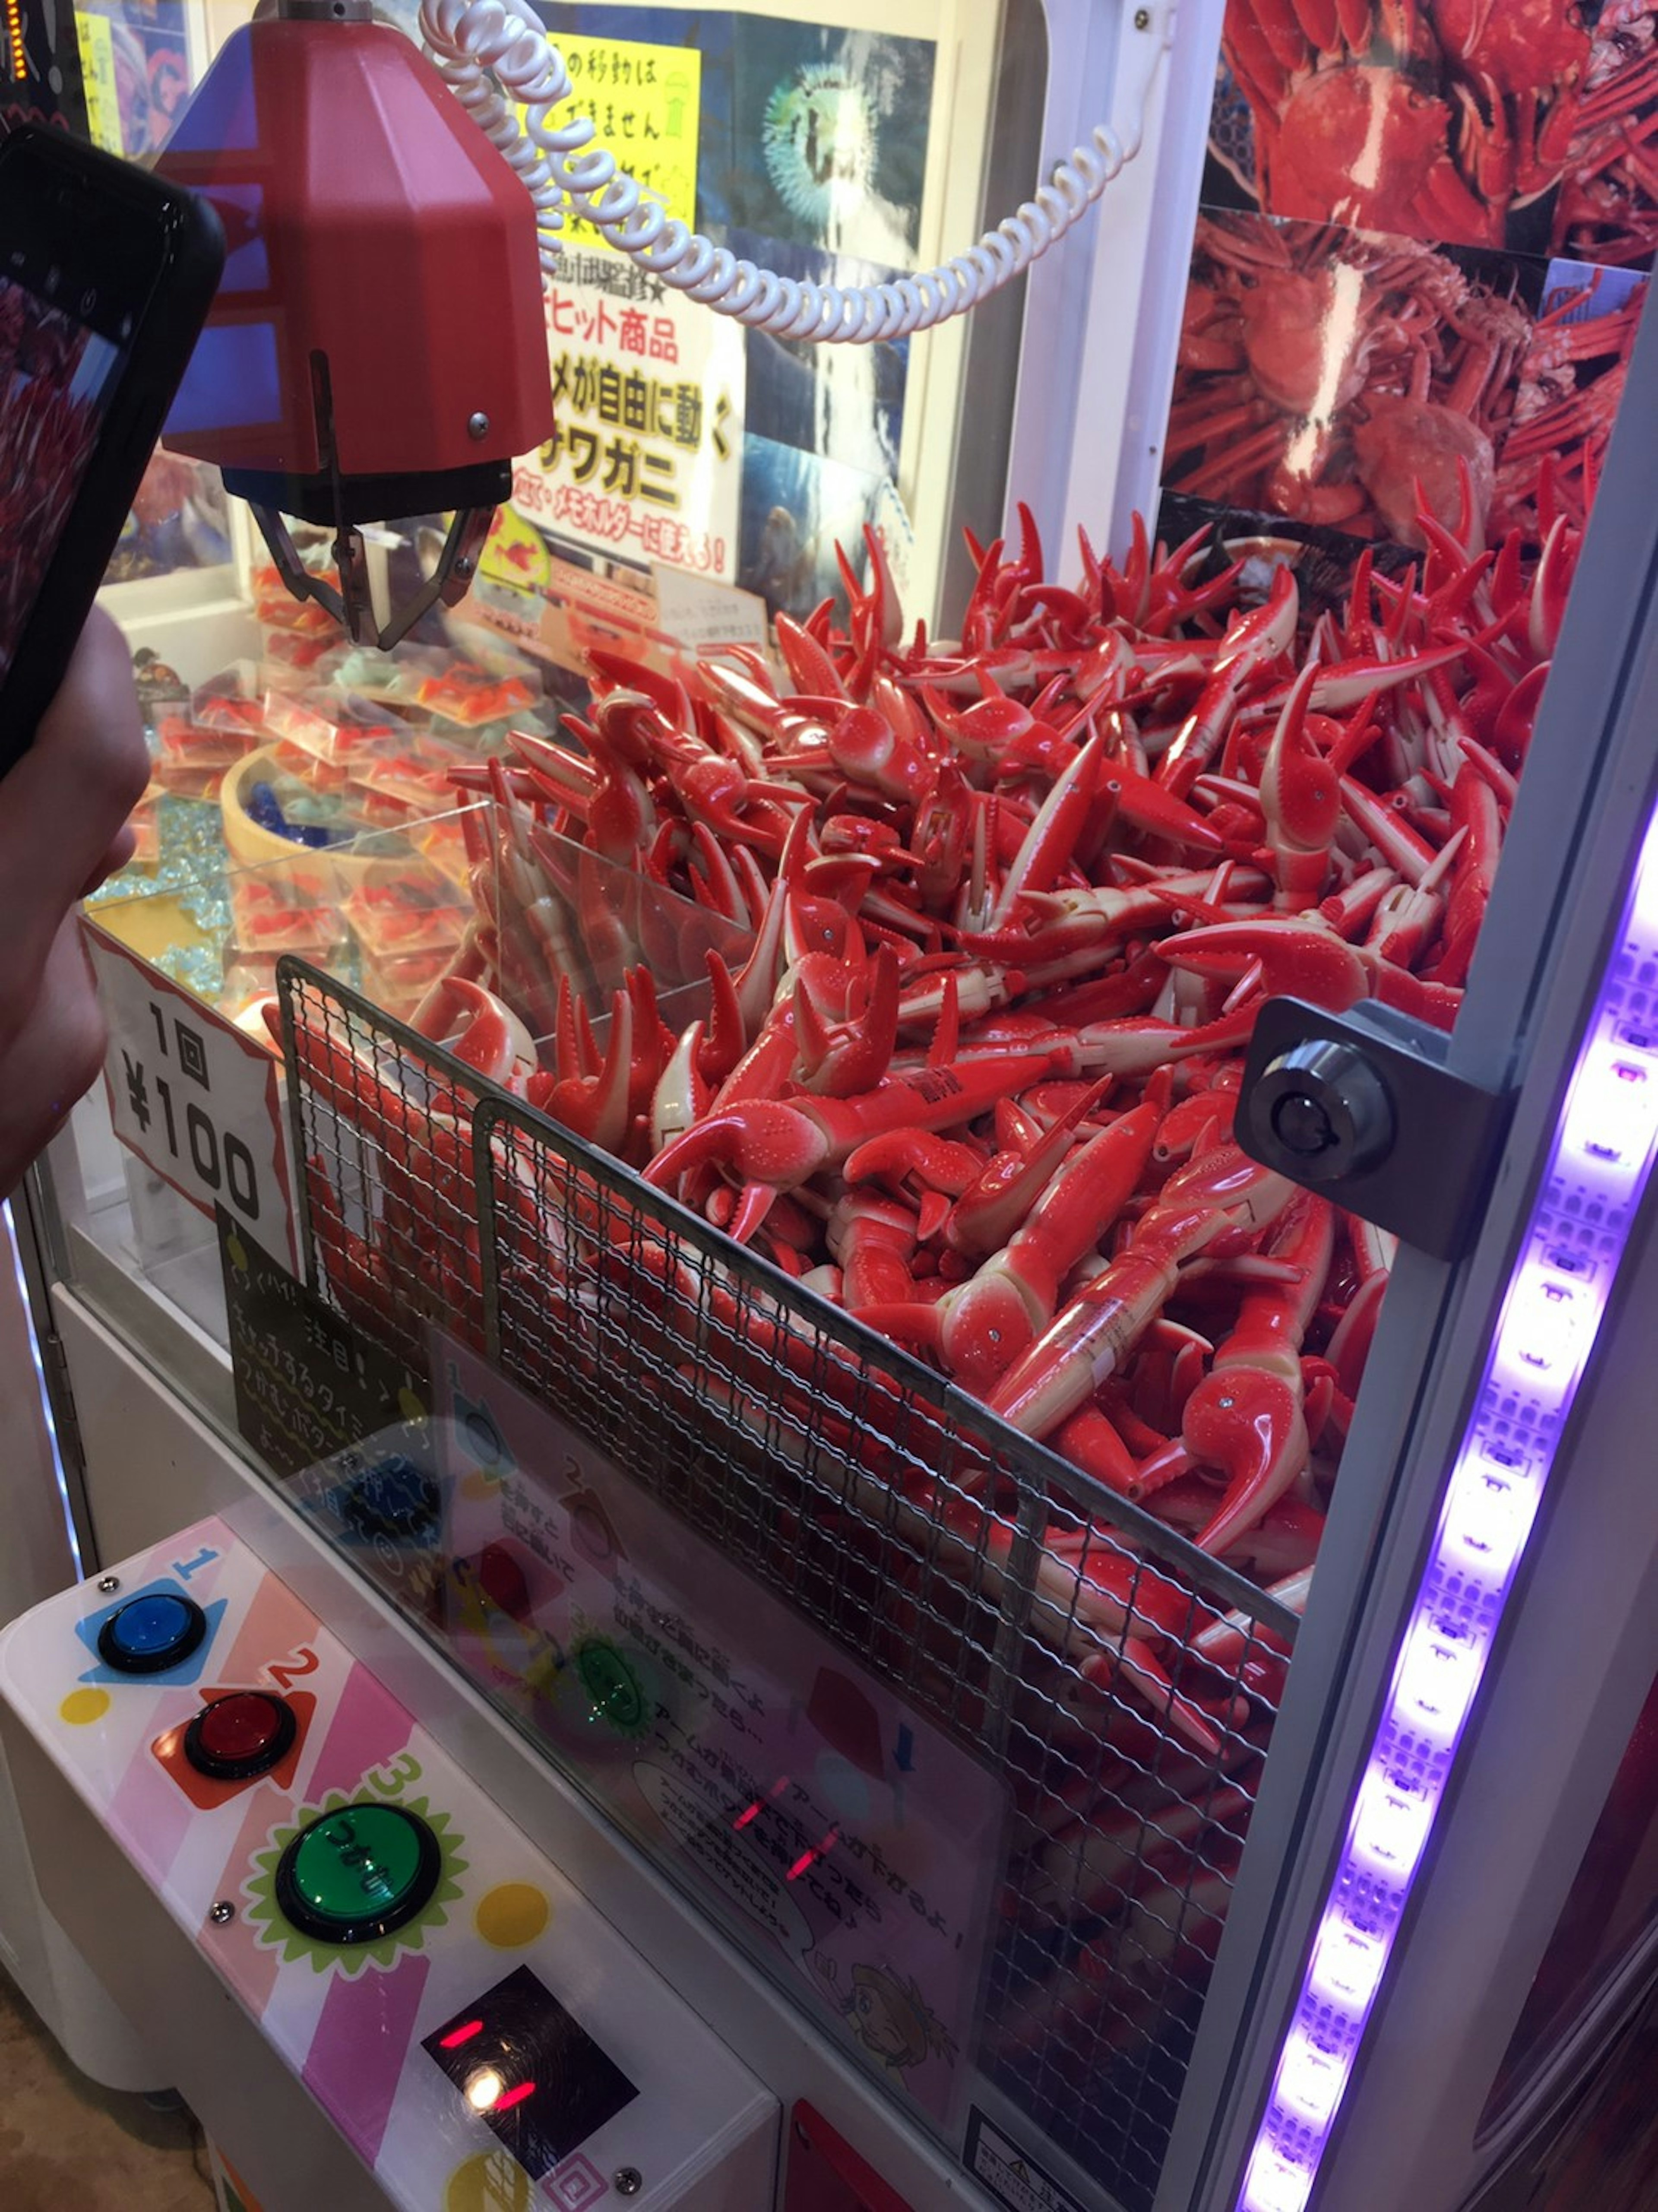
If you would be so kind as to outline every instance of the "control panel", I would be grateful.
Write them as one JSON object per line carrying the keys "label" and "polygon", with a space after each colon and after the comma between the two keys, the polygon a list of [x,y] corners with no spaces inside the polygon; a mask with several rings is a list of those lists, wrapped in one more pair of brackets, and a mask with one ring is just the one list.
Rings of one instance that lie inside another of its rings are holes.
{"label": "control panel", "polygon": [[[397,2206],[420,2212],[495,2202],[578,2212],[637,2197],[666,2212],[754,2212],[774,2201],[777,2103],[699,2019],[480,1793],[383,1687],[222,1523],[209,1520],[147,1556],[48,1601],[0,1635],[0,1695],[178,1925],[185,1930]],[[388,1494],[374,1510],[401,1526],[419,1501]]]}

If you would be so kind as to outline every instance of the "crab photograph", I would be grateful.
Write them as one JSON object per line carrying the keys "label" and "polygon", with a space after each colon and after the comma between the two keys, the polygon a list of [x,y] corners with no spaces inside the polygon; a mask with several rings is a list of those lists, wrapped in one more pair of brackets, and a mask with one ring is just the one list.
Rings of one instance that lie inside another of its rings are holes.
{"label": "crab photograph", "polygon": [[1459,513],[1466,478],[1480,524],[1489,518],[1497,490],[1498,457],[1516,404],[1516,371],[1530,344],[1542,271],[1514,256],[1435,249],[1418,240],[1223,211],[1199,216],[1182,325],[1164,468],[1167,487],[1183,495],[1340,530],[1353,537],[1420,545],[1419,513],[1448,520]]}
{"label": "crab photograph", "polygon": [[1562,253],[1630,266],[1650,266],[1658,234],[1658,0],[1228,0],[1212,125],[1206,198],[1277,216],[1327,220],[1454,245]]}

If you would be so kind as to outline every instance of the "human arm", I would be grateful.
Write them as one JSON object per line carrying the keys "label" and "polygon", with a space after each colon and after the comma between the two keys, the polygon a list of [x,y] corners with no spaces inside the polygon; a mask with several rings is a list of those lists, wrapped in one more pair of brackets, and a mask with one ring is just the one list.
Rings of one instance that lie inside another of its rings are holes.
{"label": "human arm", "polygon": [[84,629],[64,679],[28,750],[0,783],[0,1194],[9,1194],[100,1070],[106,1031],[80,939],[76,902],[131,855],[132,838],[125,822],[149,781],[149,763],[127,647],[115,623],[96,610]]}

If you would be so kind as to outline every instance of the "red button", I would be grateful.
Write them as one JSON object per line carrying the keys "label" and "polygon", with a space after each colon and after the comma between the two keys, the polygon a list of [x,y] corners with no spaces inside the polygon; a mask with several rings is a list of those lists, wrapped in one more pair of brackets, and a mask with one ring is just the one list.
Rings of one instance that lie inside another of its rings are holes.
{"label": "red button", "polygon": [[294,1742],[298,1727],[292,1709],[284,1699],[273,1694],[246,1691],[231,1693],[210,1703],[193,1719],[185,1733],[185,1754],[199,1771],[218,1778],[242,1780],[269,1771],[281,1761]]}
{"label": "red button", "polygon": [[274,1698],[256,1693],[230,1695],[216,1702],[203,1713],[200,1742],[213,1758],[236,1761],[262,1755],[282,1732],[283,1717],[288,1709]]}

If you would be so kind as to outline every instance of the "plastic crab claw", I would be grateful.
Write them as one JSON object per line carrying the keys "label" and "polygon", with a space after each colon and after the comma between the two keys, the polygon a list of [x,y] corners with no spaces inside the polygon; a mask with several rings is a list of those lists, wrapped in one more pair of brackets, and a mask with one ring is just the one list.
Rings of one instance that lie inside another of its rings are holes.
{"label": "plastic crab claw", "polygon": [[572,1073],[556,1079],[542,1073],[530,1077],[527,1094],[531,1103],[577,1135],[602,1150],[619,1155],[627,1143],[629,1126],[629,1091],[634,1080],[635,1004],[629,991],[616,994],[605,1058],[598,1075]]}
{"label": "plastic crab claw", "polygon": [[410,1025],[421,1036],[436,1043],[488,1079],[513,1088],[537,1066],[535,1045],[523,1023],[497,996],[477,984],[446,975],[432,987],[416,1008]]}
{"label": "plastic crab claw", "polygon": [[1564,514],[1557,517],[1546,539],[1534,576],[1527,610],[1527,641],[1536,660],[1551,660],[1556,648],[1574,571],[1576,555]]}
{"label": "plastic crab claw", "polygon": [[1088,1087],[1027,1150],[1006,1149],[981,1165],[970,1185],[959,1195],[945,1230],[946,1241],[954,1250],[984,1258],[1005,1247],[1041,1200],[1072,1144],[1077,1126],[1112,1087],[1108,1079]]}
{"label": "plastic crab claw", "polygon": [[691,705],[684,687],[677,677],[655,671],[624,655],[596,646],[588,647],[586,657],[593,670],[610,685],[617,690],[644,695],[676,730],[685,731],[695,726]]}
{"label": "plastic crab claw", "polygon": [[[1427,675],[1459,659],[1466,651],[1465,644],[1460,642],[1397,660],[1362,659],[1320,665],[1311,688],[1309,705],[1320,712],[1338,714],[1358,705],[1374,695]],[[1282,690],[1268,696],[1262,704],[1271,707],[1282,706],[1286,694]]]}
{"label": "plastic crab claw", "polygon": [[970,1146],[910,1130],[896,1130],[858,1147],[845,1161],[843,1173],[847,1182],[879,1182],[894,1192],[910,1185],[921,1193],[945,1198],[958,1197],[977,1181],[986,1165],[981,1154]]}
{"label": "plastic crab claw", "polygon": [[731,1170],[744,1181],[763,1182],[782,1190],[802,1184],[829,1161],[832,1147],[823,1128],[804,1111],[779,1101],[755,1099],[714,1115],[671,1141],[650,1164],[645,1180],[664,1188],[691,1168],[707,1163]]}
{"label": "plastic crab claw", "polygon": [[1100,776],[1101,791],[1114,797],[1118,813],[1133,828],[1150,836],[1173,842],[1199,853],[1219,854],[1226,851],[1226,841],[1208,819],[1151,780],[1118,763],[1113,763]]}
{"label": "plastic crab claw", "polygon": [[1224,980],[1251,977],[1254,988],[1272,995],[1293,995],[1333,1012],[1343,1012],[1370,994],[1368,968],[1357,951],[1327,928],[1271,922],[1238,922],[1199,928],[1165,940],[1157,950],[1169,964],[1207,978]]}
{"label": "plastic crab claw", "polygon": [[1157,781],[1177,799],[1183,799],[1215,753],[1242,693],[1252,677],[1288,650],[1295,637],[1300,599],[1293,572],[1284,565],[1277,569],[1267,603],[1247,615],[1235,615],[1214,663],[1213,671],[1194,708],[1157,763]]}
{"label": "plastic crab claw", "polygon": [[1329,870],[1330,846],[1341,817],[1342,799],[1339,781],[1319,751],[1306,727],[1308,700],[1316,673],[1310,665],[1298,678],[1285,702],[1266,757],[1260,787],[1272,854],[1278,908],[1297,913],[1316,905],[1323,893]]}
{"label": "plastic crab claw", "polygon": [[793,996],[795,1032],[799,1050],[796,1074],[804,1087],[817,1094],[844,1097],[872,1090],[888,1069],[896,1041],[899,1000],[899,967],[892,948],[883,945],[837,1018],[814,994],[815,970],[811,958],[797,964]]}
{"label": "plastic crab claw", "polygon": [[1084,1680],[1107,1687],[1120,1674],[1138,1692],[1139,1697],[1196,1749],[1212,1759],[1222,1748],[1222,1736],[1207,1714],[1191,1699],[1178,1693],[1154,1646],[1143,1638],[1129,1636],[1110,1653],[1094,1653],[1082,1662],[1078,1670]]}
{"label": "plastic crab claw", "polygon": [[778,647],[796,690],[800,693],[842,699],[847,696],[841,672],[832,656],[806,627],[780,611],[774,624]]}
{"label": "plastic crab claw", "polygon": [[992,931],[1005,927],[1022,895],[1048,890],[1070,862],[1095,798],[1100,775],[1103,740],[1096,736],[1080,750],[1060,775],[1038,811],[1011,866],[1008,869],[990,918]]}
{"label": "plastic crab claw", "polygon": [[1291,1182],[1250,1163],[1235,1145],[1227,1145],[1179,1170],[1165,1184],[1157,1206],[1143,1218],[1132,1245],[1080,1291],[1045,1333],[1000,1380],[988,1401],[993,1410],[1025,1434],[1045,1439],[1093,1398],[1100,1385],[1121,1370],[1128,1357],[1162,1310],[1184,1265],[1213,1246],[1218,1254],[1278,1219],[1297,1193]]}
{"label": "plastic crab claw", "polygon": [[1188,1399],[1182,1424],[1182,1441],[1196,1463],[1220,1469],[1228,1480],[1221,1506],[1195,1540],[1199,1548],[1216,1555],[1224,1551],[1266,1513],[1291,1486],[1307,1463],[1309,1447],[1299,1391],[1281,1376],[1252,1369],[1230,1368],[1212,1374]]}
{"label": "plastic crab claw", "polygon": [[840,714],[830,727],[829,749],[835,765],[852,783],[870,786],[887,798],[917,803],[926,795],[937,776],[937,763],[913,738],[871,707],[853,706]]}
{"label": "plastic crab claw", "polygon": [[1053,1055],[1044,1052],[999,1054],[962,1063],[954,1070],[924,1069],[893,1077],[872,1091],[853,1098],[804,1097],[789,1103],[756,1097],[720,1112],[670,1144],[646,1169],[646,1180],[659,1188],[670,1186],[689,1169],[706,1163],[724,1166],[746,1181],[792,1190],[826,1166],[840,1164],[867,1139],[898,1129],[934,1131],[967,1123],[993,1106],[997,1097],[1049,1072]]}
{"label": "plastic crab claw", "polygon": [[1010,1274],[985,1273],[928,1305],[905,1301],[867,1305],[856,1310],[855,1318],[896,1340],[920,1346],[940,1354],[955,1379],[966,1389],[981,1395],[1030,1343],[1035,1334],[1029,1303]]}
{"label": "plastic crab claw", "polygon": [[705,1027],[701,1020],[692,1022],[681,1035],[659,1077],[653,1093],[650,1121],[652,1141],[656,1150],[697,1123],[712,1102],[712,1089],[701,1072],[700,1060]]}
{"label": "plastic crab claw", "polygon": [[1350,1398],[1356,1396],[1390,1279],[1385,1271],[1379,1271],[1359,1285],[1331,1337],[1327,1357],[1335,1370],[1340,1390]]}

